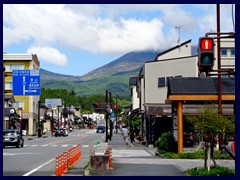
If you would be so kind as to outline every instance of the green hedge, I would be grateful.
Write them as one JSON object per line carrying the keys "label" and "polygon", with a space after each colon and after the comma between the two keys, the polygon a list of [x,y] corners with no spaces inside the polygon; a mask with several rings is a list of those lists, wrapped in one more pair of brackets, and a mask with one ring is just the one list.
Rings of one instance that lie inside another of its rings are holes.
{"label": "green hedge", "polygon": [[190,169],[186,171],[185,172],[186,175],[193,176],[235,176],[235,170],[225,167],[218,166],[216,167],[211,167],[209,173],[207,168],[198,169],[196,168]]}

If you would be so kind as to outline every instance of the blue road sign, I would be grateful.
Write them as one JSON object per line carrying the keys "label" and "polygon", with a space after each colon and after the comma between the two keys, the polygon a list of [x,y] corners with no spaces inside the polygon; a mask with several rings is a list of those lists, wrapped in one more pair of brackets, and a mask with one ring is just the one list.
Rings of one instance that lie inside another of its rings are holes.
{"label": "blue road sign", "polygon": [[12,91],[13,96],[40,96],[40,77],[39,70],[13,70],[12,73],[13,82]]}
{"label": "blue road sign", "polygon": [[110,116],[110,118],[115,118],[115,114],[113,113],[111,113]]}

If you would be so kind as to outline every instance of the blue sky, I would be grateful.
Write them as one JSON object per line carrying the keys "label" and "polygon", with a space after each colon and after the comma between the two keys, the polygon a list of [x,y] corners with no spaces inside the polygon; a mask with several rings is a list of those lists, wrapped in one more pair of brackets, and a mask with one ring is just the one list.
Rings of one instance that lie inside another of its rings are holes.
{"label": "blue sky", "polygon": [[[179,37],[179,30],[175,27],[180,27],[180,41],[183,42],[192,39],[192,45],[198,45],[198,38],[204,36],[206,32],[216,31],[216,4],[193,4],[189,5],[179,4],[89,4],[19,4],[3,4],[3,52],[16,54],[27,53],[37,54],[41,68],[52,72],[70,75],[83,75],[97,68],[106,64],[131,51],[156,50],[165,50],[177,45]],[[220,5],[221,19],[221,32],[234,32],[232,17],[232,4]],[[235,5],[233,8],[234,21],[235,23]]]}

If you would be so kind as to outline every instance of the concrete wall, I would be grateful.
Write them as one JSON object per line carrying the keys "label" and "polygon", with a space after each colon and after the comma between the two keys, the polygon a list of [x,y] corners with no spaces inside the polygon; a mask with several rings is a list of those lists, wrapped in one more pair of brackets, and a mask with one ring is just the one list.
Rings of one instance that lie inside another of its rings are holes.
{"label": "concrete wall", "polygon": [[167,84],[164,86],[165,87],[158,87],[158,78],[166,77],[165,78],[165,82],[167,83],[167,81],[167,77],[173,77],[177,76],[188,77],[198,77],[198,72],[197,61],[198,59],[195,55],[194,57],[180,58],[150,62],[149,63],[145,63],[145,69],[144,67],[145,73],[145,103],[165,103],[165,101],[167,97]]}
{"label": "concrete wall", "polygon": [[131,90],[132,92],[132,108],[133,110],[139,108],[139,98],[137,96],[137,87],[136,86],[132,86]]}

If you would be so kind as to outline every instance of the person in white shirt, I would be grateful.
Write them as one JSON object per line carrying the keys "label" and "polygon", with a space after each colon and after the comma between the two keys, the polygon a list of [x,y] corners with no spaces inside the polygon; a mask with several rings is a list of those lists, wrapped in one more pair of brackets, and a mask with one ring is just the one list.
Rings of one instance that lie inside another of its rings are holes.
{"label": "person in white shirt", "polygon": [[127,128],[125,126],[124,128],[123,126],[122,131],[123,138],[126,143],[127,145],[128,143],[128,142],[127,138],[129,133]]}

